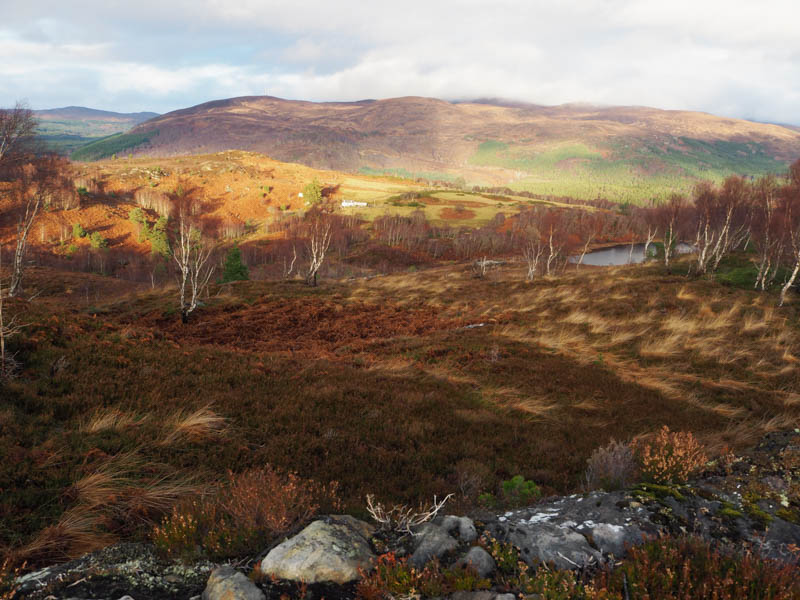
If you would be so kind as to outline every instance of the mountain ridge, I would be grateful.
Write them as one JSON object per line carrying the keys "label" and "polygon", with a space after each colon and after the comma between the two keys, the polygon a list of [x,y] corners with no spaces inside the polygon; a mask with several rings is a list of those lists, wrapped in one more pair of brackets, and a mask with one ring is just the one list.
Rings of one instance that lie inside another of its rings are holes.
{"label": "mountain ridge", "polygon": [[157,157],[208,153],[237,149],[263,153],[281,161],[301,163],[315,168],[395,174],[432,179],[464,178],[467,183],[510,186],[514,189],[579,197],[604,197],[625,201],[689,190],[701,179],[718,181],[730,174],[755,175],[781,171],[800,154],[800,129],[680,110],[577,104],[545,106],[494,99],[455,102],[416,96],[354,102],[314,102],[265,96],[245,96],[215,100],[164,114],[134,126],[126,152]]}

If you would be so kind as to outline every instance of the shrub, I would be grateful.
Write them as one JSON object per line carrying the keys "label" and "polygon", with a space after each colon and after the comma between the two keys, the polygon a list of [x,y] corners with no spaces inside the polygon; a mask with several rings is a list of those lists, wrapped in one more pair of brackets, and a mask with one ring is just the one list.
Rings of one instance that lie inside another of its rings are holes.
{"label": "shrub", "polygon": [[79,222],[72,225],[72,235],[74,239],[83,238],[87,235],[86,231]]}
{"label": "shrub", "polygon": [[108,241],[98,232],[93,232],[89,237],[90,243],[92,248],[99,249],[103,249],[108,247]]}
{"label": "shrub", "polygon": [[628,444],[612,440],[609,444],[595,450],[587,461],[588,465],[586,473],[586,486],[588,490],[600,489],[612,491],[626,488],[635,482],[639,474],[638,466],[632,449]]}
{"label": "shrub", "polygon": [[0,565],[0,600],[13,599],[16,595],[15,579],[19,576],[26,565],[24,564],[16,566],[10,558],[6,557]]}
{"label": "shrub", "polygon": [[361,572],[361,578],[356,588],[356,597],[363,600],[375,600],[411,597],[420,597],[424,598],[443,597],[457,591],[467,591],[484,590],[490,588],[490,581],[479,577],[473,567],[442,569],[437,559],[433,560],[420,570],[409,567],[407,557],[399,558],[392,552],[379,556],[374,562],[374,569],[369,573]]}
{"label": "shrub", "polygon": [[314,180],[306,185],[303,190],[303,199],[312,205],[317,204],[322,201],[322,186],[316,178]]}
{"label": "shrub", "polygon": [[478,498],[480,503],[490,508],[507,507],[518,507],[528,505],[541,496],[541,491],[538,485],[532,481],[526,480],[521,475],[517,475],[508,480],[503,481],[500,486],[500,493],[497,497],[490,493],[481,494]]}
{"label": "shrub", "polygon": [[249,272],[247,267],[242,261],[241,252],[238,245],[234,245],[227,253],[223,269],[222,283],[234,281],[240,281],[249,280]]}
{"label": "shrub", "polygon": [[168,218],[161,216],[156,222],[149,233],[149,237],[151,244],[151,252],[166,258],[170,256],[170,246],[167,232]]}
{"label": "shrub", "polygon": [[174,507],[172,513],[163,519],[160,525],[154,527],[151,536],[152,542],[161,553],[170,558],[179,558],[186,561],[191,561],[199,558],[208,535],[216,526],[216,508],[211,501],[195,501]]}
{"label": "shrub", "polygon": [[229,558],[258,552],[287,531],[309,520],[322,507],[328,512],[341,511],[335,482],[325,486],[310,480],[301,479],[294,473],[283,474],[268,466],[238,474],[230,474],[213,497],[176,506],[171,514],[163,519],[160,525],[154,528],[151,537],[154,544],[166,556],[191,560],[203,555],[215,559]]}
{"label": "shrub", "polygon": [[484,536],[480,539],[481,544],[494,559],[497,568],[496,577],[497,582],[504,590],[516,592],[519,596],[565,600],[585,600],[597,598],[597,600],[610,600],[617,597],[602,594],[598,595],[593,595],[594,589],[590,586],[584,587],[574,573],[570,571],[552,571],[545,567],[538,569],[531,574],[529,566],[521,560],[519,549],[512,544],[499,542],[495,539]]}
{"label": "shrub", "polygon": [[800,597],[800,581],[797,577],[796,567],[774,562],[748,552],[740,554],[725,554],[700,538],[687,538],[655,540],[629,550],[629,558],[612,571],[606,570],[597,579],[598,587],[612,593],[623,593],[632,600],[650,598],[670,598],[692,600],[724,598],[732,600],[758,598],[780,600]]}
{"label": "shrub", "polygon": [[643,478],[647,481],[655,483],[685,483],[689,477],[703,467],[708,460],[706,454],[691,432],[672,432],[665,425],[652,440],[642,439],[636,440],[633,445],[633,450],[639,464]]}
{"label": "shrub", "polygon": [[143,242],[150,237],[150,231],[146,216],[143,210],[137,207],[130,210],[129,215],[129,220],[138,226],[138,241]]}

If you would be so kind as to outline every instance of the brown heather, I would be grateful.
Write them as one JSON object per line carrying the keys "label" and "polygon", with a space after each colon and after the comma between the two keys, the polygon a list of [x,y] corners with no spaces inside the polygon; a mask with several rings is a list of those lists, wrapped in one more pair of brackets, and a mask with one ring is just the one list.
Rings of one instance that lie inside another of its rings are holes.
{"label": "brown heather", "polygon": [[633,443],[634,452],[639,462],[641,473],[645,480],[656,483],[685,483],[689,477],[700,470],[708,462],[708,458],[700,445],[691,432],[673,432],[665,425],[656,435],[649,438],[640,438]]}

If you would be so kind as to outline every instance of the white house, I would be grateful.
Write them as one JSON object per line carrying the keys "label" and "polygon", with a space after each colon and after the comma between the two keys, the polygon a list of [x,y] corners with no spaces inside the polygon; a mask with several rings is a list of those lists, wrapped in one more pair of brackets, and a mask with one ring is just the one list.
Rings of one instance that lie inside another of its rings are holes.
{"label": "white house", "polygon": [[352,200],[348,200],[344,199],[346,200],[342,200],[341,205],[342,208],[351,207],[367,207],[367,202],[356,201]]}

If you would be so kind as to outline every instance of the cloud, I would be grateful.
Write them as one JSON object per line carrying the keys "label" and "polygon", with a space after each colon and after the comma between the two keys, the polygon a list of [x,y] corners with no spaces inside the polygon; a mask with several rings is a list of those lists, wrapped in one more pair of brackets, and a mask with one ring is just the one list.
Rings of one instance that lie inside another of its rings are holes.
{"label": "cloud", "polygon": [[549,104],[577,101],[700,110],[737,117],[800,123],[800,36],[796,36],[795,3],[781,0],[741,4],[720,1],[586,0],[549,1],[409,0],[404,3],[308,0],[301,3],[254,0],[141,1],[136,3],[81,1],[67,3],[46,1],[9,6],[0,27],[0,53],[13,59],[0,62],[0,105],[26,95],[37,107],[78,104],[123,110],[170,110],[221,97],[262,93],[314,100],[347,100],[421,94],[449,99],[492,96]]}

